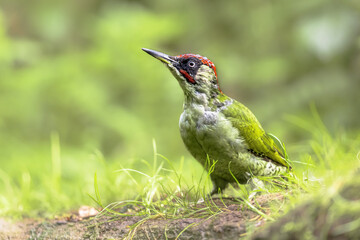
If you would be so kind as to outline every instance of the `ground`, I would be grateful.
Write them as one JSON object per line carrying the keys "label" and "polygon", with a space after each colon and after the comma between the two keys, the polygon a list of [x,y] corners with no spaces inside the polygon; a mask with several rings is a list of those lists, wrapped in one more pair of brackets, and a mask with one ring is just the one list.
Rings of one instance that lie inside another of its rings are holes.
{"label": "ground", "polygon": [[[360,179],[359,170],[345,180],[336,181],[333,185],[317,194],[311,195],[290,208],[286,213],[278,210],[283,209],[288,200],[282,193],[264,194],[247,203],[243,200],[234,198],[214,199],[212,205],[198,204],[198,208],[202,210],[191,216],[180,215],[176,217],[168,218],[164,215],[159,214],[148,216],[134,216],[139,209],[135,206],[128,205],[117,209],[117,213],[132,213],[124,216],[115,213],[105,214],[98,214],[94,217],[90,217],[79,212],[75,212],[53,219],[40,219],[36,220],[28,219],[15,223],[5,219],[0,219],[0,239],[132,239],[239,239],[243,238],[260,240],[267,239],[273,240],[302,239],[360,239]],[[205,210],[210,206],[214,209],[212,214]],[[280,218],[274,215],[275,211],[280,213]],[[256,209],[250,207],[256,205]],[[260,209],[262,213],[255,210]]]}
{"label": "ground", "polygon": [[[81,219],[78,214],[72,213],[65,216],[50,220],[36,220],[26,219],[20,222],[12,223],[3,219],[0,222],[0,238],[3,239],[177,239],[238,239],[247,235],[249,231],[256,227],[263,226],[266,220],[250,209],[243,204],[239,204],[239,200],[234,198],[224,199],[216,198],[213,202],[221,209],[216,214],[210,215],[199,214],[196,216],[186,218],[170,219],[160,215],[155,215],[150,218],[146,218],[139,216],[117,216],[113,214],[106,214],[96,217]],[[252,203],[262,207],[266,211],[270,202],[277,201],[283,201],[282,195],[278,194],[261,195]],[[124,212],[120,208],[119,212]]]}

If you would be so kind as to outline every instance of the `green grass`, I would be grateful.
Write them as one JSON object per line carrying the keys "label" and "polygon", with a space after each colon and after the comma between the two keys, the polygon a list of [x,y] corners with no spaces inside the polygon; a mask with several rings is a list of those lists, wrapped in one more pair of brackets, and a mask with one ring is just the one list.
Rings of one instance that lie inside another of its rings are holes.
{"label": "green grass", "polygon": [[[339,132],[336,136],[332,136],[327,130],[314,111],[315,121],[315,126],[301,119],[292,117],[290,121],[311,134],[313,138],[307,143],[309,150],[299,145],[299,149],[307,150],[298,154],[293,162],[294,170],[286,179],[274,177],[264,177],[258,178],[265,183],[265,187],[254,190],[262,194],[271,193],[280,193],[287,199],[286,203],[278,203],[273,205],[269,215],[257,204],[255,195],[255,204],[248,199],[253,190],[249,186],[241,185],[229,188],[224,195],[229,195],[239,199],[239,204],[252,210],[265,219],[274,220],[307,199],[318,194],[331,192],[334,185],[339,181],[343,182],[346,176],[350,176],[354,169],[360,166],[359,156],[360,136],[350,137],[346,132]],[[201,177],[195,180],[182,171],[184,164],[182,160],[179,165],[173,164],[167,159],[161,156],[161,160],[157,159],[155,150],[153,165],[147,163],[149,172],[145,173],[132,169],[123,169],[118,171],[126,174],[135,181],[134,175],[139,175],[146,180],[145,186],[138,182],[135,183],[142,186],[136,201],[116,202],[106,206],[104,212],[118,214],[110,211],[114,206],[118,207],[123,204],[134,204],[140,207],[136,214],[146,217],[141,222],[158,217],[172,218],[195,217],[201,217],[205,219],[214,216],[223,211],[224,207],[216,205],[206,194],[210,191],[210,185],[209,173],[202,171]],[[205,205],[198,207],[197,201],[203,197]],[[97,202],[104,207],[98,196]],[[139,225],[135,224],[134,229]],[[192,166],[192,162],[187,163]]]}
{"label": "green grass", "polygon": [[[323,127],[319,126],[315,127],[297,118],[292,118],[292,122],[310,132],[313,137],[308,144],[311,148],[304,153],[299,154],[297,160],[293,161],[294,171],[286,176],[286,180],[278,177],[264,177],[258,178],[265,182],[265,186],[255,191],[264,194],[281,193],[287,201],[273,201],[269,211],[258,204],[256,200],[257,195],[252,199],[248,199],[254,190],[244,185],[232,186],[225,192],[224,197],[229,195],[238,199],[239,206],[245,207],[253,211],[263,218],[268,220],[273,221],[295,207],[312,197],[321,195],[332,196],[339,185],[350,178],[360,162],[359,155],[360,137],[351,138],[345,131],[333,136]],[[124,174],[142,189],[134,200],[115,202],[105,206],[101,200],[99,192],[99,185],[95,184],[95,194],[93,198],[98,205],[104,208],[102,214],[119,215],[138,215],[143,216],[142,220],[132,226],[129,235],[135,234],[136,230],[145,222],[152,219],[161,218],[172,219],[194,217],[206,219],[211,218],[222,212],[226,211],[226,205],[223,201],[223,206],[214,203],[213,199],[206,195],[210,190],[211,185],[208,172],[203,171],[198,179],[194,180],[183,170],[184,160],[180,161],[179,165],[172,163],[161,155],[156,154],[156,148],[154,144],[155,151],[153,164],[143,163],[148,166],[148,172],[143,172],[133,169],[121,169],[116,172]],[[112,210],[128,205],[136,206],[136,211],[121,213]],[[351,228],[357,227],[357,221],[353,225],[347,226],[341,231],[346,231],[346,227]],[[198,204],[199,199],[204,199],[204,204]],[[141,178],[136,178],[137,174]]]}
{"label": "green grass", "polygon": [[[159,217],[173,218],[186,217],[211,217],[222,211],[207,195],[211,188],[211,182],[208,174],[194,159],[171,160],[157,153],[155,141],[153,142],[154,156],[150,161],[129,159],[123,167],[124,160],[106,161],[100,152],[95,152],[89,155],[67,149],[63,151],[61,147],[61,141],[56,133],[52,133],[49,146],[38,146],[41,151],[33,152],[19,152],[13,157],[30,158],[38,159],[34,163],[21,166],[8,164],[6,170],[0,170],[0,214],[4,216],[19,217],[29,216],[34,217],[53,216],[78,207],[82,205],[92,205],[104,208],[103,213],[121,214],[111,210],[129,205],[136,206],[137,210],[126,214],[135,214],[143,216],[147,219]],[[330,134],[315,113],[315,125],[297,118],[289,117],[290,121],[312,135],[311,139],[303,144],[289,149],[293,154],[294,173],[286,177],[287,181],[280,178],[264,177],[260,179],[267,183],[264,188],[255,190],[264,193],[273,193],[280,192],[285,195],[288,200],[287,205],[273,207],[270,215],[266,215],[262,209],[248,200],[248,196],[252,193],[248,186],[241,185],[229,188],[225,191],[224,196],[229,195],[239,199],[239,204],[245,202],[248,207],[263,217],[272,220],[282,214],[309,197],[320,192],[331,192],[334,184],[347,178],[353,170],[359,167],[359,156],[360,136],[353,133],[340,132],[335,135]],[[196,204],[200,199],[204,199],[206,206]],[[36,165],[40,161],[44,165]]]}
{"label": "green grass", "polygon": [[[286,180],[278,177],[264,177],[258,178],[266,183],[264,187],[254,190],[244,185],[232,186],[225,192],[225,196],[229,195],[239,199],[239,203],[255,212],[265,219],[274,220],[278,217],[305,200],[322,192],[326,193],[331,192],[334,185],[338,182],[343,182],[346,176],[350,176],[354,169],[359,167],[359,152],[360,137],[352,138],[343,132],[333,137],[326,129],[320,120],[317,123],[316,127],[298,118],[292,118],[292,122],[311,133],[313,137],[309,143],[312,150],[299,154],[297,160],[292,162],[295,166],[293,172],[286,176]],[[129,215],[141,215],[145,217],[139,223],[134,225],[134,229],[140,224],[149,219],[160,217],[171,219],[189,217],[198,217],[209,218],[223,211],[226,204],[222,207],[215,204],[212,199],[206,195],[210,190],[210,173],[203,171],[201,177],[196,181],[183,172],[184,160],[180,161],[179,165],[174,164],[162,156],[156,154],[156,148],[154,144],[155,151],[153,165],[143,163],[149,167],[147,173],[131,169],[123,169],[116,171],[127,175],[141,190],[136,199],[122,202],[115,202],[105,206],[102,202],[99,193],[99,185],[95,185],[95,194],[93,198],[98,205],[104,208],[103,212],[118,215],[125,215],[111,210],[130,204],[138,206],[137,212],[130,212]],[[281,193],[287,200],[284,205],[275,204],[267,215],[256,202],[255,195],[255,204],[248,198],[254,191],[262,193],[260,194]],[[197,202],[204,198],[205,206],[198,207]],[[146,181],[134,178],[137,174]],[[161,157],[160,161],[157,156]]]}

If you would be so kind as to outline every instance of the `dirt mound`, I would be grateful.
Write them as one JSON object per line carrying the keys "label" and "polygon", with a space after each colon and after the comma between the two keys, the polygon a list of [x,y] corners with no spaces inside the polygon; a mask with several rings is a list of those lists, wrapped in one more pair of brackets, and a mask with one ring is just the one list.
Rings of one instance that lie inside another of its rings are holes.
{"label": "dirt mound", "polygon": [[347,239],[352,239],[356,240],[360,239],[360,176],[358,173],[347,182],[337,182],[326,192],[312,198],[290,211],[282,217],[257,233],[251,238],[258,240],[282,240],[305,239],[332,239],[336,240]]}
{"label": "dirt mound", "polygon": [[[183,239],[239,239],[253,229],[264,224],[265,220],[238,199],[215,199],[214,202],[220,210],[214,214],[201,214],[188,218],[181,218],[183,217],[168,219],[163,215],[143,216],[128,216],[104,215],[87,219],[79,219],[77,215],[72,215],[54,220],[44,221],[30,225],[26,228],[22,229],[22,236],[28,236],[24,239],[105,239]],[[250,202],[258,207],[264,207],[262,211],[266,212],[265,207],[268,206],[269,201],[276,200],[283,201],[282,195],[277,194],[259,196],[256,201]],[[10,238],[14,238],[17,230],[5,233],[4,237]]]}
{"label": "dirt mound", "polygon": [[[265,225],[266,221],[251,205],[262,211],[267,216],[272,216],[269,206],[271,202],[280,204],[280,209],[285,200],[281,194],[272,194],[257,196],[256,200],[247,204],[239,199],[215,199],[213,205],[198,204],[196,205],[200,211],[196,211],[190,216],[181,215],[171,218],[161,214],[136,216],[136,207],[119,208],[119,213],[123,213],[132,208],[132,216],[120,216],[116,214],[99,214],[95,217],[88,218],[87,214],[97,210],[84,208],[85,217],[80,215],[80,211],[76,214],[70,214],[56,219],[37,221],[27,219],[15,224],[0,218],[0,239],[130,239],[238,239],[246,236],[256,240],[271,239],[281,240],[294,239],[360,239],[360,175],[356,174],[346,180],[336,181],[333,186],[327,188],[298,205],[281,217]],[[211,213],[208,208],[213,208]]]}

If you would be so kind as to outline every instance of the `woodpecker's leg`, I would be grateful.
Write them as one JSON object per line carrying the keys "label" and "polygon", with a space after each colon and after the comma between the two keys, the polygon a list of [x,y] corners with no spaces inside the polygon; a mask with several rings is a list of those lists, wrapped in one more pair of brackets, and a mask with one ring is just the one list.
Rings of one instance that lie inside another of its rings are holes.
{"label": "woodpecker's leg", "polygon": [[227,181],[221,178],[217,177],[213,175],[211,175],[211,179],[213,184],[213,188],[210,194],[212,197],[212,195],[220,193],[227,187],[228,183]]}
{"label": "woodpecker's leg", "polygon": [[[229,183],[225,180],[221,178],[219,178],[213,175],[211,175],[211,179],[213,184],[213,188],[211,192],[205,197],[208,199],[210,199],[213,195],[218,194],[222,192],[222,190],[224,190],[228,184]],[[203,203],[204,201],[204,199],[202,198],[200,199],[199,199],[197,203]]]}

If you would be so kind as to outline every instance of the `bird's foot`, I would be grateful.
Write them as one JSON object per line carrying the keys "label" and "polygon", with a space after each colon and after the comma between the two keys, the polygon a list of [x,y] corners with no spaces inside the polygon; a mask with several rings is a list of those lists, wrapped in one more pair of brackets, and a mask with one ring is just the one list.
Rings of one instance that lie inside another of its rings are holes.
{"label": "bird's foot", "polygon": [[197,204],[200,204],[205,202],[204,198],[201,197],[197,202]]}
{"label": "bird's foot", "polygon": [[265,189],[265,185],[263,181],[262,181],[257,178],[254,177],[250,179],[249,182],[248,181],[251,190],[248,199],[249,197],[249,201],[250,200],[254,199],[256,195],[260,195],[263,190]]}
{"label": "bird's foot", "polygon": [[252,191],[249,195],[248,200],[252,200],[256,198],[254,197],[260,192],[254,191]]}

